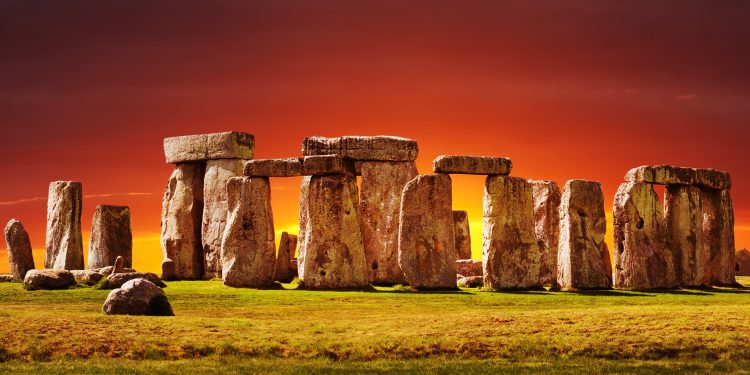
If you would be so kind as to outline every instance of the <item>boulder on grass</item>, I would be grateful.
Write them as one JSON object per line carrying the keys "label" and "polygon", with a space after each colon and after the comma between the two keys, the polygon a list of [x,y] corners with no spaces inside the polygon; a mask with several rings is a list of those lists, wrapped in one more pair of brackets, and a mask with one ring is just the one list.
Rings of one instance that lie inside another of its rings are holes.
{"label": "boulder on grass", "polygon": [[174,314],[165,294],[157,285],[143,278],[138,278],[125,282],[120,288],[112,290],[109,294],[103,305],[102,310],[106,315],[140,315],[163,316],[173,316]]}
{"label": "boulder on grass", "polygon": [[70,272],[72,273],[77,283],[91,286],[97,283],[101,280],[107,276],[95,270],[71,270]]}
{"label": "boulder on grass", "polygon": [[457,280],[458,287],[467,288],[478,288],[483,287],[483,276],[467,276]]}
{"label": "boulder on grass", "polygon": [[49,290],[66,289],[76,283],[74,275],[69,270],[55,269],[43,269],[39,270],[35,269],[27,272],[24,279],[24,287],[28,290]]}

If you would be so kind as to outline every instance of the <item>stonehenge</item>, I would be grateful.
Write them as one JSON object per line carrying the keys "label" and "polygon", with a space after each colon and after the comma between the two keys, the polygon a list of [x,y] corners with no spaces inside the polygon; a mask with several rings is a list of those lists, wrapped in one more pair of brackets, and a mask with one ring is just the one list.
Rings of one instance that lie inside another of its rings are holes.
{"label": "stonehenge", "polygon": [[275,262],[274,280],[281,282],[291,282],[293,275],[291,268],[291,261],[294,255],[297,245],[297,236],[288,234],[287,232],[282,232],[280,239],[278,250]]}
{"label": "stonehenge", "polygon": [[453,215],[455,237],[456,255],[457,259],[471,259],[471,241],[468,214],[466,211],[454,210]]}
{"label": "stonehenge", "polygon": [[59,269],[34,269],[27,272],[23,280],[24,286],[25,289],[30,291],[35,290],[51,290],[66,289],[75,284],[76,282],[74,275],[69,270]]}
{"label": "stonehenge", "polygon": [[55,181],[50,184],[49,188],[47,208],[46,251],[44,266],[49,269],[62,269],[71,270],[84,268],[83,248],[81,230],[82,190],[81,182],[63,181]]}
{"label": "stonehenge", "polygon": [[535,232],[538,246],[541,252],[540,271],[540,280],[542,284],[548,284],[557,287],[557,261],[559,238],[559,229],[560,215],[559,210],[561,202],[561,192],[559,187],[556,182],[551,181],[529,180],[531,185],[534,210]]}
{"label": "stonehenge", "polygon": [[747,249],[744,249],[736,251],[736,276],[750,276],[750,253]]}
{"label": "stonehenge", "polygon": [[123,206],[100,205],[96,207],[92,223],[92,227],[89,248],[87,269],[106,267],[113,264],[118,257],[122,257],[124,262],[124,267],[132,267],[132,247],[131,216],[129,207]]}
{"label": "stonehenge", "polygon": [[11,219],[7,224],[5,228],[5,239],[8,251],[8,256],[11,273],[14,279],[19,280],[23,280],[27,272],[35,268],[30,240],[29,236],[21,222],[15,219]]}
{"label": "stonehenge", "polygon": [[203,210],[203,177],[205,165],[185,163],[176,165],[165,190],[162,208],[161,223],[161,244],[164,257],[170,259],[174,262],[174,278],[179,279],[203,279],[203,258],[201,237]]}
{"label": "stonehenge", "polygon": [[447,155],[440,155],[433,162],[433,169],[435,173],[462,174],[493,175],[509,175],[512,168],[512,163],[509,158],[505,158],[485,156],[469,156]]}

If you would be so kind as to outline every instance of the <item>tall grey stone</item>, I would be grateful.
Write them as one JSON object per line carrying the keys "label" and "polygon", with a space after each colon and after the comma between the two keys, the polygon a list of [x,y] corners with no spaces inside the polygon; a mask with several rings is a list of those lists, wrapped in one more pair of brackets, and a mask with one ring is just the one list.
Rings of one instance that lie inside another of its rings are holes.
{"label": "tall grey stone", "polygon": [[124,206],[100,205],[96,207],[92,223],[92,228],[89,249],[87,269],[91,269],[100,268],[112,265],[118,256],[122,256],[124,260],[124,267],[132,268],[132,247],[131,214],[129,207]]}
{"label": "tall grey stone", "polygon": [[203,185],[204,204],[203,208],[201,237],[203,257],[203,278],[208,279],[216,277],[221,278],[221,243],[228,215],[226,184],[229,179],[241,175],[243,171],[245,160],[237,159],[217,159],[207,161]]}
{"label": "tall grey stone", "polygon": [[16,280],[23,280],[27,272],[35,268],[30,240],[29,236],[21,222],[15,219],[11,219],[7,224],[5,228],[5,236],[11,273]]}
{"label": "tall grey stone", "polygon": [[83,248],[81,232],[82,188],[81,182],[61,181],[55,181],[50,184],[49,188],[47,212],[46,246],[45,267],[51,269],[64,269],[68,270],[84,268]]}
{"label": "tall grey stone", "polygon": [[162,206],[161,229],[161,243],[164,259],[171,259],[174,265],[174,278],[178,280],[202,279],[203,275],[203,259],[201,239],[201,225],[203,213],[203,181],[205,165],[196,163],[182,163],[176,165],[166,187]]}
{"label": "tall grey stone", "polygon": [[704,273],[706,258],[704,254],[703,214],[702,193],[700,187],[685,185],[668,185],[665,191],[664,206],[667,229],[667,241],[674,259],[674,264],[676,279],[679,285],[685,287],[700,287],[706,285],[707,280],[704,280]]}
{"label": "tall grey stone", "polygon": [[467,211],[458,210],[454,210],[453,213],[455,245],[457,259],[471,259],[471,241],[469,220]]}
{"label": "tall grey stone", "polygon": [[297,254],[297,265],[298,277],[302,280],[304,280],[304,265],[306,236],[305,233],[307,227],[308,217],[308,199],[311,176],[303,176],[303,177],[300,189],[299,220],[298,245]]}
{"label": "tall grey stone", "polygon": [[532,187],[532,192],[534,208],[535,233],[538,246],[541,252],[540,273],[540,281],[544,284],[549,284],[557,288],[557,257],[558,253],[560,218],[559,211],[561,200],[561,191],[557,183],[553,181],[545,181],[531,180],[530,183]]}
{"label": "tall grey stone", "polygon": [[287,232],[282,232],[279,243],[279,246],[276,258],[275,265],[274,280],[287,283],[293,280],[293,274],[291,270],[291,260],[293,257],[297,244],[297,236],[288,234]]}
{"label": "tall grey stone", "polygon": [[706,260],[704,272],[704,280],[706,285],[715,286],[736,286],[735,270],[734,212],[729,190],[702,189],[702,199],[704,220],[703,225],[704,230],[703,251]]}

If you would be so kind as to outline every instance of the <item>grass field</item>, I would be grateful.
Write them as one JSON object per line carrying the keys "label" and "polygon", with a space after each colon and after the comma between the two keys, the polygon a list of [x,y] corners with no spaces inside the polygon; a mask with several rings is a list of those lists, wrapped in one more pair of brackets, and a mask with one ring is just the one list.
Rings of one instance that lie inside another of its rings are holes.
{"label": "grass field", "polygon": [[[578,293],[554,292],[497,293],[466,289],[459,292],[429,293],[380,288],[367,292],[231,289],[216,281],[204,282],[170,282],[165,290],[177,316],[173,317],[104,316],[100,310],[108,291],[88,288],[27,292],[17,283],[0,284],[0,372],[67,373],[296,373],[361,372],[439,373],[450,372],[477,373],[500,372],[527,373],[545,371],[572,373],[750,372],[750,289],[671,290],[660,292],[603,291]],[[750,285],[750,278],[738,278],[743,285]]]}

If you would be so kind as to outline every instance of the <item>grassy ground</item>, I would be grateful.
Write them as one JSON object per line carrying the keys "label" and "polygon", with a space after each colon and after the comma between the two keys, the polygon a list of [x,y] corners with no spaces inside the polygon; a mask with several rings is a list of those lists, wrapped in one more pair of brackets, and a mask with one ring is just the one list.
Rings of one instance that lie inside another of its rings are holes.
{"label": "grassy ground", "polygon": [[[675,290],[656,292],[605,291],[578,293],[552,292],[495,293],[466,289],[459,292],[420,293],[381,288],[373,292],[317,292],[313,291],[232,289],[215,282],[171,282],[165,290],[177,317],[104,316],[100,310],[108,291],[83,288],[60,291],[25,292],[20,283],[0,284],[0,372],[69,373],[318,373],[342,372],[465,373],[554,371],[563,373],[640,372],[750,372],[750,289]],[[750,278],[739,278],[740,283],[750,286]]]}

